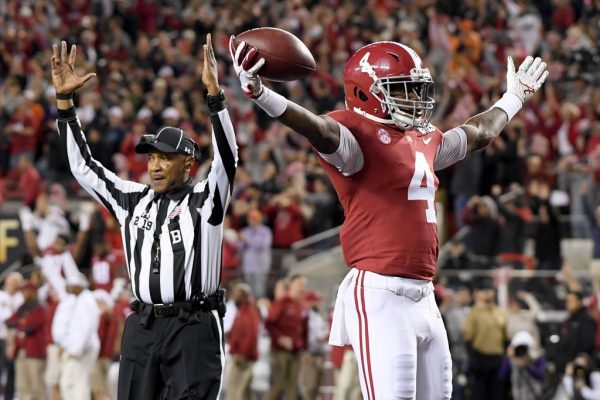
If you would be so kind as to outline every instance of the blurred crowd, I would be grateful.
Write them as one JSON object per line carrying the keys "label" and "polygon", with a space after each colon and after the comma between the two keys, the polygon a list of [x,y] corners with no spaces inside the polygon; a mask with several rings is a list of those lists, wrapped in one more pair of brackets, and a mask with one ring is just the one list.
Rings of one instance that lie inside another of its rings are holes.
{"label": "blurred crowd", "polygon": [[[490,107],[504,91],[506,56],[521,60],[527,55],[540,55],[549,65],[550,76],[544,87],[493,144],[439,175],[438,201],[446,211],[440,225],[444,236],[467,232],[449,241],[438,281],[438,300],[445,316],[455,361],[456,399],[510,396],[515,399],[543,399],[558,386],[564,398],[600,398],[596,351],[600,348],[598,283],[581,285],[564,262],[560,244],[566,237],[592,240],[594,258],[600,258],[600,214],[597,182],[600,178],[600,41],[600,0],[453,0],[286,1],[8,0],[0,2],[0,179],[0,201],[20,201],[30,210],[20,213],[24,231],[35,232],[40,254],[32,254],[40,272],[19,283],[6,284],[5,323],[17,340],[6,334],[7,354],[17,367],[17,377],[46,371],[48,383],[58,384],[56,370],[23,360],[69,361],[68,353],[53,336],[52,310],[62,297],[73,299],[89,292],[86,301],[98,303],[99,322],[108,311],[118,322],[124,318],[129,294],[112,283],[126,281],[119,227],[101,208],[81,207],[71,199],[87,200],[69,173],[66,156],[57,135],[55,97],[48,74],[49,46],[63,39],[78,46],[78,64],[83,72],[95,71],[99,76],[76,95],[76,104],[93,156],[123,178],[148,182],[145,156],[133,152],[139,137],[164,125],[180,126],[200,144],[204,161],[192,171],[198,179],[205,177],[211,157],[209,119],[201,83],[201,47],[208,32],[212,33],[222,83],[240,147],[240,159],[223,245],[223,278],[238,309],[230,335],[235,381],[248,381],[250,366],[258,355],[235,332],[235,326],[258,326],[257,337],[272,337],[274,370],[273,383],[296,380],[301,364],[322,367],[323,359],[313,356],[308,339],[301,345],[295,340],[299,327],[274,328],[271,317],[287,307],[307,317],[318,292],[306,297],[286,275],[291,243],[339,225],[344,219],[335,195],[307,142],[272,120],[243,96],[231,68],[227,44],[230,36],[258,26],[277,26],[299,36],[317,60],[317,72],[301,82],[273,83],[279,92],[320,114],[343,106],[343,67],[348,56],[365,44],[379,40],[397,40],[412,47],[423,57],[435,80],[437,105],[433,121],[442,131],[463,123],[468,117]],[[495,306],[490,282],[452,275],[444,278],[443,271],[495,268],[505,264],[517,269],[557,270],[557,276],[540,281],[510,281],[507,309]],[[70,248],[78,270],[88,272],[85,282],[76,274],[64,275],[63,289],[45,290],[49,281],[42,260],[63,252]],[[536,325],[536,314],[556,307],[567,311],[567,321],[549,331]],[[347,351],[336,362],[348,393],[356,389],[356,372],[346,373],[353,355]],[[46,313],[45,334],[31,334],[22,313],[39,313],[40,307]],[[109,342],[102,351],[105,371],[118,354],[118,346]],[[78,372],[93,370],[88,358],[74,357],[86,367],[64,367]],[[489,392],[497,382],[506,382],[506,391]],[[66,282],[71,275],[81,285],[73,291]],[[45,346],[23,344],[35,336]],[[120,322],[110,323],[114,341]],[[300,374],[303,382],[315,375],[314,371]],[[312,398],[313,389],[302,389],[304,398]],[[322,341],[321,327],[310,334]],[[327,315],[330,308],[323,304],[320,315]],[[24,379],[20,387],[35,390]],[[271,387],[289,388],[285,382]]]}

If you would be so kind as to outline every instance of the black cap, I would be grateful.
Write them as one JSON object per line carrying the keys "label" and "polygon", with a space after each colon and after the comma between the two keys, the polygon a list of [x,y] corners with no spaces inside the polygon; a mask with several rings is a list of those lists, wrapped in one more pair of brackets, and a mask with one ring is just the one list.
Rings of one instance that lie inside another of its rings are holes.
{"label": "black cap", "polygon": [[168,126],[162,128],[154,135],[143,135],[139,142],[135,147],[136,153],[143,154],[147,154],[153,148],[164,153],[179,153],[190,156],[195,157],[197,153],[195,143],[182,129]]}

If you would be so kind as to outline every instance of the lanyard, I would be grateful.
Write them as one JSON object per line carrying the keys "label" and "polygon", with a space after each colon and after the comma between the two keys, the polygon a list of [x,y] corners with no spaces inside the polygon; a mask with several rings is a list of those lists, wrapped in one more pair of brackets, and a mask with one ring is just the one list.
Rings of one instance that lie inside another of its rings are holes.
{"label": "lanyard", "polygon": [[[161,196],[159,203],[156,223],[157,223],[153,237],[153,241],[152,248],[154,251],[154,255],[153,260],[151,264],[151,269],[153,274],[160,274],[160,260],[161,252],[160,241],[160,237],[162,233],[162,226],[167,215],[168,207],[170,200],[164,196]],[[184,196],[175,204],[174,210],[180,206],[185,196]],[[179,219],[179,213],[174,218],[177,223]],[[149,210],[149,207],[146,208]]]}

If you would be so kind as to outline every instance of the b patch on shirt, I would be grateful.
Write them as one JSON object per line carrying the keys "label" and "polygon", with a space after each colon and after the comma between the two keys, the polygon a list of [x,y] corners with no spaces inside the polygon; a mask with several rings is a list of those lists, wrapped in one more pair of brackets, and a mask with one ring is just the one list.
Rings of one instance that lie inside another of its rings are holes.
{"label": "b patch on shirt", "polygon": [[175,253],[183,252],[185,250],[183,242],[183,238],[181,232],[178,219],[168,225],[169,232],[169,236],[173,251]]}

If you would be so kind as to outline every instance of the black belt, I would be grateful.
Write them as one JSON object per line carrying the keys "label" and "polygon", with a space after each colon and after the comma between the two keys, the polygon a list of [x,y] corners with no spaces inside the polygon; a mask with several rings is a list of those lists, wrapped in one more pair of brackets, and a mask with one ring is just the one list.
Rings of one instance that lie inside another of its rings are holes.
{"label": "black belt", "polygon": [[144,327],[148,327],[154,317],[159,318],[179,317],[180,319],[189,320],[192,315],[198,311],[205,312],[216,310],[221,318],[225,315],[225,290],[220,288],[217,292],[211,295],[200,293],[193,295],[191,300],[183,302],[178,302],[167,304],[149,304],[134,300],[131,304],[131,309],[142,316],[142,320],[140,322]]}

